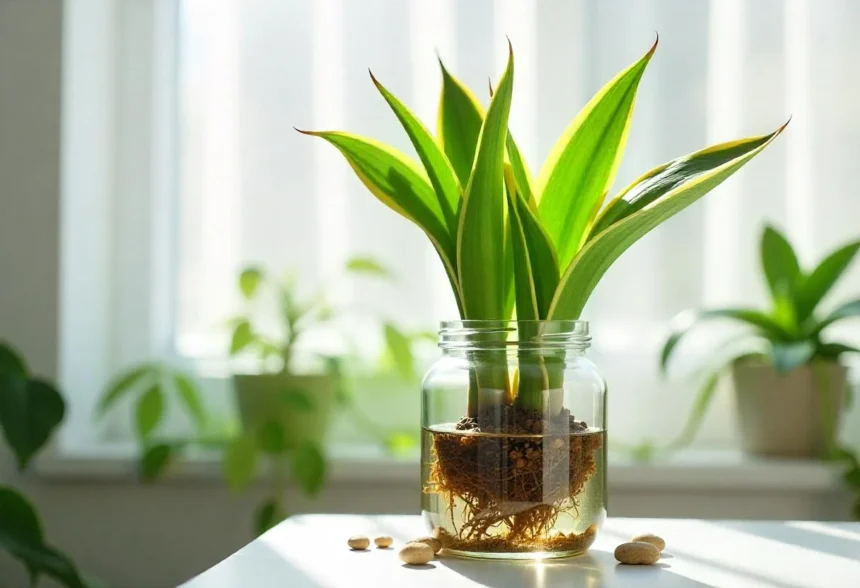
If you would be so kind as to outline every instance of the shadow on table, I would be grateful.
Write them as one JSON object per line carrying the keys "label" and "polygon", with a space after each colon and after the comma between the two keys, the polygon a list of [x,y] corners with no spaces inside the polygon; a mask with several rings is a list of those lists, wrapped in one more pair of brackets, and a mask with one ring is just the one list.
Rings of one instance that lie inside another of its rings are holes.
{"label": "shadow on table", "polygon": [[573,558],[537,561],[526,561],[476,560],[442,557],[435,563],[450,569],[458,574],[484,586],[587,586],[596,588],[613,584],[612,579],[628,578],[635,581],[636,585],[666,588],[701,588],[709,585],[672,573],[670,563],[662,563],[652,566],[626,566],[618,564],[611,553],[593,549],[587,554]]}
{"label": "shadow on table", "polygon": [[741,521],[730,521],[720,522],[714,521],[712,524],[751,535],[789,544],[824,553],[860,561],[860,534],[845,532],[840,536],[835,536],[824,529],[820,531],[815,529],[814,525],[802,528],[788,523],[784,523],[777,527],[765,526],[754,526]]}

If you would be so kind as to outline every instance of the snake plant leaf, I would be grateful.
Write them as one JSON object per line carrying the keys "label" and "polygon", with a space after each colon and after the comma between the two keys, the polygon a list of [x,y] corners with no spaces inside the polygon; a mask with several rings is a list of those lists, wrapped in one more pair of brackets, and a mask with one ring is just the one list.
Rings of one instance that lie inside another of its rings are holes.
{"label": "snake plant leaf", "polygon": [[860,318],[860,299],[858,299],[844,304],[830,312],[826,317],[816,324],[811,334],[812,336],[816,336],[827,327],[839,321],[849,318]]}
{"label": "snake plant leaf", "polygon": [[535,321],[540,319],[533,267],[530,258],[525,234],[520,216],[520,209],[518,202],[521,198],[516,188],[516,183],[512,172],[509,167],[506,171],[507,196],[508,200],[508,218],[512,245],[514,282],[517,318],[520,321]]}
{"label": "snake plant leaf", "polygon": [[497,319],[504,315],[505,299],[504,253],[505,241],[504,160],[508,119],[512,96],[513,82],[513,54],[511,50],[507,67],[489,107],[481,129],[474,164],[461,207],[457,237],[457,264],[464,310],[467,319]]}
{"label": "snake plant leaf", "polygon": [[459,205],[461,190],[460,184],[454,171],[447,157],[424,124],[399,100],[392,94],[375,78],[371,71],[370,75],[373,82],[395,114],[406,132],[422,163],[438,199],[450,233],[455,235],[457,223],[456,215]]}
{"label": "snake plant leaf", "polygon": [[792,337],[779,323],[769,316],[756,310],[746,309],[721,308],[708,310],[685,312],[680,314],[674,321],[673,329],[666,341],[660,355],[660,367],[662,372],[666,372],[669,360],[674,350],[682,338],[695,326],[707,320],[726,318],[740,321],[756,328],[769,340],[788,340]]}
{"label": "snake plant leaf", "polygon": [[518,192],[536,214],[537,206],[534,184],[534,180],[525,160],[522,156],[520,151],[512,135],[509,130],[506,142],[507,153],[510,165],[515,179]]}
{"label": "snake plant leaf", "polygon": [[462,315],[462,295],[455,265],[456,253],[453,238],[449,232],[445,217],[435,193],[424,171],[397,150],[372,140],[347,133],[336,131],[323,132],[296,130],[302,134],[321,137],[336,147],[344,156],[360,180],[382,203],[419,226],[432,242],[443,263]]}
{"label": "snake plant leaf", "polygon": [[649,231],[691,204],[719,185],[765,148],[782,132],[787,123],[768,136],[767,140],[755,148],[707,172],[697,175],[689,181],[681,183],[666,193],[660,198],[622,220],[615,223],[587,243],[566,269],[552,301],[548,318],[557,320],[578,319],[589,296],[610,265],[625,251]]}
{"label": "snake plant leaf", "polygon": [[[519,184],[514,177],[515,172],[506,168],[506,181],[508,185],[509,205],[508,204],[509,217],[516,213],[516,222],[522,231],[523,241],[530,265],[537,310],[536,319],[546,319],[549,307],[559,282],[559,270],[557,257],[550,238],[541,224],[534,209],[527,202],[524,195],[519,191],[514,199],[509,196],[512,192],[519,189]],[[518,306],[518,319],[525,320],[521,315]],[[509,223],[512,231],[515,224]]]}
{"label": "snake plant leaf", "polygon": [[807,319],[814,311],[820,302],[829,292],[851,263],[860,248],[860,240],[844,246],[826,257],[802,282],[797,291],[796,300],[797,319],[801,322]]}
{"label": "snake plant leaf", "polygon": [[578,115],[561,136],[542,167],[537,182],[537,197],[541,218],[557,250],[561,266],[565,267],[578,251],[585,237],[589,222],[613,180],[621,160],[628,133],[638,86],[647,65],[657,47],[656,43],[642,58],[619,74],[598,92]]}
{"label": "snake plant leaf", "polygon": [[761,242],[761,262],[764,275],[774,301],[778,309],[787,308],[787,312],[791,312],[790,323],[794,323],[796,319],[796,312],[794,308],[794,294],[798,284],[802,278],[802,273],[795,253],[790,243],[778,230],[771,226],[766,226],[763,232]]}
{"label": "snake plant leaf", "polygon": [[438,108],[437,127],[437,138],[457,176],[462,187],[466,186],[470,178],[479,136],[484,118],[484,108],[469,88],[451,74],[440,59],[439,61],[442,74],[442,89]]}
{"label": "snake plant leaf", "polygon": [[591,240],[610,226],[647,206],[678,186],[731,161],[759,147],[769,140],[770,134],[718,144],[673,160],[648,171],[630,184],[609,202],[592,223],[587,240]]}

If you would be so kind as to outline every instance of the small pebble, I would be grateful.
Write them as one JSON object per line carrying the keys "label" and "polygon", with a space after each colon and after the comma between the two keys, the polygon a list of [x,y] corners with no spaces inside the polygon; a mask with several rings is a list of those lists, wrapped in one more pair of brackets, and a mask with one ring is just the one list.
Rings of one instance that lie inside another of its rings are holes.
{"label": "small pebble", "polygon": [[349,538],[348,543],[349,547],[354,550],[365,550],[370,546],[370,541],[368,537],[364,536],[353,536]]}
{"label": "small pebble", "polygon": [[400,559],[407,564],[412,565],[419,565],[426,564],[433,559],[434,554],[433,550],[428,544],[424,543],[410,542],[405,545],[399,552]]}
{"label": "small pebble", "polygon": [[650,533],[635,536],[630,540],[633,542],[642,542],[649,543],[653,545],[662,552],[665,548],[665,541],[660,537]]}
{"label": "small pebble", "polygon": [[428,545],[432,549],[434,554],[439,552],[442,548],[442,544],[440,540],[435,537],[429,536],[416,539],[409,541],[412,543],[422,543]]}
{"label": "small pebble", "polygon": [[393,539],[389,536],[382,536],[374,538],[374,542],[377,547],[381,549],[390,547],[393,543]]}
{"label": "small pebble", "polygon": [[660,552],[653,544],[642,542],[628,542],[620,545],[615,549],[614,554],[615,558],[623,564],[636,565],[650,565],[657,562],[660,557]]}

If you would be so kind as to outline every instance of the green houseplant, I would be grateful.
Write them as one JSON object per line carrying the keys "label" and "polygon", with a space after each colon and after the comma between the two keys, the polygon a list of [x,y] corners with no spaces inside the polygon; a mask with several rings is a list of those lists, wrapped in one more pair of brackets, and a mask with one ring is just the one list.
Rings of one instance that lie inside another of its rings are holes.
{"label": "green houseplant", "polygon": [[695,434],[722,374],[731,374],[737,398],[742,446],[748,453],[769,456],[818,457],[833,455],[839,414],[847,395],[846,370],[839,360],[844,354],[860,352],[857,348],[827,337],[827,328],[846,319],[860,316],[860,300],[849,301],[828,312],[819,312],[819,306],[851,263],[860,247],[860,241],[849,243],[832,252],[808,271],[801,267],[790,243],[779,231],[769,226],[762,232],[760,252],[762,272],[770,294],[770,309],[721,308],[681,313],[662,350],[660,364],[664,373],[679,342],[697,325],[705,321],[728,320],[744,325],[746,329],[722,348],[722,356],[716,365],[710,366],[690,421],[679,441],[683,445]]}
{"label": "green houseplant", "polygon": [[[444,267],[462,319],[497,322],[510,320],[515,310],[519,340],[535,340],[554,322],[578,320],[589,296],[609,266],[638,239],[721,183],[771,143],[785,126],[769,134],[721,144],[678,158],[649,171],[605,203],[626,143],[637,87],[655,50],[657,43],[640,59],[616,76],[589,102],[560,137],[535,180],[507,127],[515,77],[513,51],[486,110],[466,87],[442,65],[442,89],[435,136],[371,74],[373,82],[406,131],[421,164],[390,147],[343,131],[299,131],[326,140],[338,149],[369,191],[387,206],[417,225],[429,237]],[[577,496],[563,496],[550,504],[516,505],[506,493],[511,484],[528,486],[529,494],[542,495],[542,476],[524,478],[515,471],[522,457],[509,450],[512,439],[497,435],[493,454],[510,456],[492,468],[456,468],[462,479],[446,473],[445,462],[454,459],[434,442],[422,452],[434,463],[430,480],[451,505],[480,503],[488,507],[481,512],[466,508],[463,523],[475,545],[489,545],[498,553],[529,550],[522,541],[532,539],[536,551],[544,550],[553,521],[563,512],[575,517]],[[472,367],[465,418],[473,433],[490,424],[481,422],[480,406],[490,406],[489,415],[508,415],[527,422],[535,412],[548,420],[562,413],[564,357],[541,350],[524,350],[512,378],[504,343],[509,331],[498,329],[471,353]]]}
{"label": "green houseplant", "polygon": [[[10,344],[0,341],[0,427],[7,442],[15,457],[18,469],[23,472],[35,456],[48,442],[65,416],[65,403],[62,396],[52,383],[30,373],[22,357]],[[91,584],[83,579],[72,560],[54,547],[46,540],[38,511],[25,495],[6,485],[0,485],[0,551],[5,551],[27,567],[32,586],[36,585],[43,574],[69,588],[84,588]]]}

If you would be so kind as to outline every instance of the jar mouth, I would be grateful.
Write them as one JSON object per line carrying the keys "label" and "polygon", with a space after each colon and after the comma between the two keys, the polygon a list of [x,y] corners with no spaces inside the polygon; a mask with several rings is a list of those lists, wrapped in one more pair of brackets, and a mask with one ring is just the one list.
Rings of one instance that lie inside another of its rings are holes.
{"label": "jar mouth", "polygon": [[571,349],[584,350],[590,346],[589,322],[577,320],[452,320],[441,322],[439,330],[439,346],[443,349],[471,349],[480,350],[509,348],[513,347],[543,349]]}

